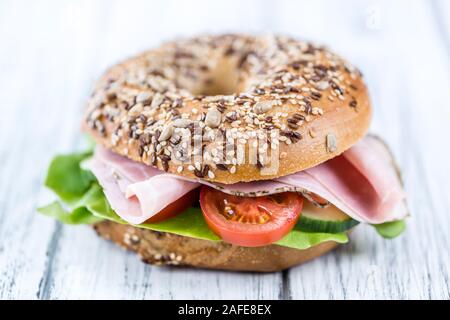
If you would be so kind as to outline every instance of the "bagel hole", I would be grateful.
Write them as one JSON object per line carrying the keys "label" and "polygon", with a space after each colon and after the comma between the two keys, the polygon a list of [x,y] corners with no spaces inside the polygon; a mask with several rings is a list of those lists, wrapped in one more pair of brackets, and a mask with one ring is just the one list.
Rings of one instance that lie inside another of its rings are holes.
{"label": "bagel hole", "polygon": [[210,71],[207,75],[202,84],[193,93],[197,95],[213,96],[218,95],[230,95],[236,93],[240,91],[239,85],[240,81],[239,73],[236,67],[235,62],[230,59],[227,59],[218,64],[217,67]]}

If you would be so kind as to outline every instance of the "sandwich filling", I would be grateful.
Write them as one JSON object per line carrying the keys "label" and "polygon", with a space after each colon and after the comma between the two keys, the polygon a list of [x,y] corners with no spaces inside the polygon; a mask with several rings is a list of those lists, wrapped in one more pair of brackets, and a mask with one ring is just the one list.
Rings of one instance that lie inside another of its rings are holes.
{"label": "sandwich filling", "polygon": [[[174,175],[126,158],[99,146],[95,147],[94,152],[80,155],[71,164],[72,168],[57,168],[59,163],[52,163],[46,183],[73,211],[66,211],[58,202],[42,208],[41,212],[72,223],[84,222],[90,223],[106,219],[150,229],[210,240],[224,240],[238,245],[257,246],[275,243],[301,249],[326,241],[346,242],[345,232],[360,222],[375,225],[381,234],[387,237],[395,236],[403,231],[404,225],[402,221],[407,215],[404,192],[391,155],[383,143],[373,136],[367,136],[343,154],[312,168],[286,176],[270,180],[240,183],[228,185]],[[70,182],[75,179],[81,180],[80,195],[73,195],[75,190],[70,190]],[[72,171],[77,171],[78,177],[69,177]],[[201,209],[197,206],[200,188]]]}
{"label": "sandwich filling", "polygon": [[240,183],[229,185],[209,182],[205,180],[187,178],[165,173],[159,170],[116,154],[100,146],[96,147],[90,166],[94,174],[103,188],[106,196],[112,207],[121,218],[132,224],[141,224],[192,190],[204,184],[228,194],[249,197],[268,195],[284,192],[300,192],[308,197],[311,193],[324,199],[357,221],[376,224],[403,219],[406,215],[405,196],[390,156],[383,143],[373,137],[366,137],[352,148],[335,158],[312,168],[290,175],[271,180]]}

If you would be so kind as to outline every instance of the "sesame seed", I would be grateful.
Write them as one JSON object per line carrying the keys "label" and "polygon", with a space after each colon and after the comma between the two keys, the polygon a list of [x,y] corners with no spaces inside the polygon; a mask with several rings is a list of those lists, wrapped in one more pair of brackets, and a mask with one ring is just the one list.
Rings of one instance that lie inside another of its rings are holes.
{"label": "sesame seed", "polygon": [[160,253],[158,253],[154,254],[155,261],[156,260],[161,260],[162,256]]}

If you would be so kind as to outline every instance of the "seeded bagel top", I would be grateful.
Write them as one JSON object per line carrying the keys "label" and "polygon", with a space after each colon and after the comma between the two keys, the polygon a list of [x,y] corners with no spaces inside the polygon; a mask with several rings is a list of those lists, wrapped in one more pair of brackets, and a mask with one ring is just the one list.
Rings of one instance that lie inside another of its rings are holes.
{"label": "seeded bagel top", "polygon": [[350,147],[366,134],[371,119],[371,109],[367,91],[360,72],[350,64],[325,48],[311,43],[281,36],[220,35],[216,36],[205,36],[170,42],[112,67],[99,80],[89,101],[82,127],[100,144],[121,155],[174,174],[229,184],[244,181],[265,180],[294,173],[319,164],[338,155]]}

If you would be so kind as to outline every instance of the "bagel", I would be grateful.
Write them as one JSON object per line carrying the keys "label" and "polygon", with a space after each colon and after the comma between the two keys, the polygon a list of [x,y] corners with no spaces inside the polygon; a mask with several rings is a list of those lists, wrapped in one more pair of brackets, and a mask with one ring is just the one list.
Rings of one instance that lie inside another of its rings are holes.
{"label": "bagel", "polygon": [[[165,171],[190,178],[198,178],[226,184],[276,178],[307,169],[333,158],[349,148],[367,133],[371,117],[371,109],[366,86],[358,69],[324,47],[282,36],[223,35],[219,36],[205,36],[168,43],[111,67],[99,80],[89,101],[82,127],[100,144],[119,154]],[[190,136],[191,142],[200,134],[203,138],[198,146],[176,152],[182,137]],[[270,161],[268,154],[276,149],[278,156],[276,170],[266,170]],[[224,146],[230,139],[237,144],[230,152]],[[239,158],[236,149],[239,144],[247,146]],[[223,140],[216,139],[217,132],[225,135]],[[251,154],[249,147],[255,146],[257,155]],[[199,159],[194,157],[200,153],[204,154]],[[257,130],[259,137],[251,136]]]}
{"label": "bagel", "polygon": [[150,264],[162,266],[184,266],[200,268],[226,270],[268,272],[280,271],[308,261],[324,254],[338,246],[336,242],[328,241],[304,250],[300,250],[274,245],[259,247],[243,247],[217,241],[210,241],[185,237],[168,233],[163,233],[107,221],[94,224],[94,229],[98,235],[105,239],[113,242],[125,249],[137,253],[143,262]]}

